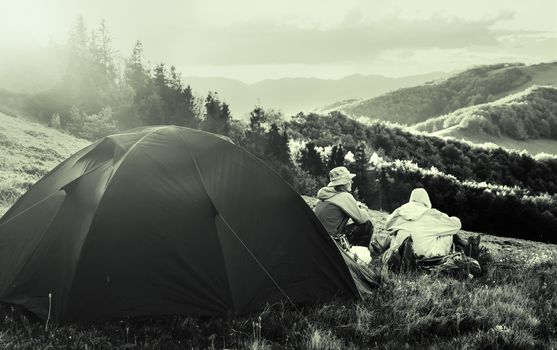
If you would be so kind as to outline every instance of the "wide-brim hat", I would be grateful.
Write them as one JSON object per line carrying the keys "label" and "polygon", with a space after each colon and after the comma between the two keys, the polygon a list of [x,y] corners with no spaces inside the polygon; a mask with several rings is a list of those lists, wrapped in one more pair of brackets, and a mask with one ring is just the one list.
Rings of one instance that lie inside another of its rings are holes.
{"label": "wide-brim hat", "polygon": [[329,173],[330,182],[328,183],[328,187],[332,187],[340,185],[343,185],[351,182],[352,180],[356,175],[357,174],[350,173],[348,169],[344,166],[340,166],[340,167],[333,168]]}

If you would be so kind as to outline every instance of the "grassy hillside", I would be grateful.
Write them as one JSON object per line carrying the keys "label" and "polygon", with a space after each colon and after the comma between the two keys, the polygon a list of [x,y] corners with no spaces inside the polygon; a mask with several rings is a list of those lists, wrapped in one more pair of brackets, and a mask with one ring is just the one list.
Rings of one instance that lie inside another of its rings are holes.
{"label": "grassy hillside", "polygon": [[409,125],[418,123],[434,117],[449,113],[461,108],[494,101],[500,98],[525,89],[533,85],[557,85],[557,62],[527,66],[516,64],[502,64],[473,68],[446,79],[432,83],[398,90],[373,98],[345,105],[337,109],[356,117],[376,118]]}
{"label": "grassy hillside", "polygon": [[479,132],[463,129],[457,126],[453,126],[448,128],[433,132],[432,135],[442,137],[452,137],[458,139],[465,140],[481,146],[495,145],[510,150],[521,151],[525,151],[531,155],[535,155],[543,153],[550,154],[557,154],[557,140],[543,138],[539,139],[517,140],[507,136],[496,136],[483,132]]}
{"label": "grassy hillside", "polygon": [[500,99],[496,101],[460,109],[449,114],[427,120],[414,126],[417,131],[435,132],[450,128],[452,132],[458,131],[469,134],[480,133],[488,134],[496,137],[505,136],[518,140],[535,139],[543,138],[557,140],[557,88],[550,86],[533,86],[523,91]]}
{"label": "grassy hillside", "polygon": [[[93,325],[78,325],[62,326],[50,323],[46,329],[46,323],[13,306],[0,304],[0,349],[206,349],[225,348],[260,349],[357,349],[378,348],[385,349],[418,348],[445,349],[480,348],[549,349],[557,346],[557,273],[557,246],[542,243],[483,235],[483,246],[490,250],[482,254],[483,274],[478,278],[464,281],[417,273],[383,274],[383,286],[359,301],[337,301],[311,306],[273,305],[253,314],[228,319],[178,316],[136,320],[124,319]],[[87,143],[43,126],[0,114],[0,193],[2,197],[2,211],[14,201],[18,195],[55,164]],[[377,234],[384,234],[384,223],[387,213],[370,210]],[[315,198],[305,197],[309,205],[314,204]],[[466,236],[474,233],[462,232]]]}
{"label": "grassy hillside", "polygon": [[37,123],[33,123],[26,120],[0,113],[0,216],[4,213],[14,201],[34,183],[60,162],[90,142],[82,140],[60,132]]}

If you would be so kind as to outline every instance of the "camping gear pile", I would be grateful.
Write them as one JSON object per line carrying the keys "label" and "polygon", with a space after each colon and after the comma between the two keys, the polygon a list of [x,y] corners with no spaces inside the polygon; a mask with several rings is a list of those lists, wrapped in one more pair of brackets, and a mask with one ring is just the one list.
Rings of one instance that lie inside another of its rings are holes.
{"label": "camping gear pile", "polygon": [[477,259],[480,253],[480,242],[481,236],[469,237],[467,241],[462,240],[459,236],[455,235],[453,239],[453,245],[449,254],[441,256],[429,257],[418,256],[414,251],[412,236],[407,237],[397,249],[389,249],[391,242],[391,234],[379,231],[375,231],[370,239],[368,248],[352,244],[355,242],[350,235],[342,232],[333,237],[344,251],[356,261],[365,266],[371,265],[373,261],[381,265],[383,271],[401,272],[406,271],[422,271],[439,276],[447,276],[457,278],[472,278],[481,274],[481,267]]}
{"label": "camping gear pile", "polygon": [[429,257],[428,258],[416,255],[413,249],[413,242],[412,237],[407,237],[399,248],[395,250],[386,249],[380,256],[381,261],[384,269],[397,272],[404,271],[424,271],[438,276],[442,275],[457,278],[472,278],[481,274],[481,266],[477,260],[480,252],[479,246],[480,236],[469,238],[468,243],[464,246],[458,243],[461,238],[455,237],[453,247],[448,255]]}

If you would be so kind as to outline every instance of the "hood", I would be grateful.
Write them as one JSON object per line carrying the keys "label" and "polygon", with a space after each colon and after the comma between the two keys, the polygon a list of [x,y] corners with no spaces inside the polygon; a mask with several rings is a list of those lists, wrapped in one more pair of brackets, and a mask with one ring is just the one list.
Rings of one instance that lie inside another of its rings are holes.
{"label": "hood", "polygon": [[317,198],[320,200],[326,200],[330,198],[339,193],[332,187],[324,187],[320,189],[317,194]]}
{"label": "hood", "polygon": [[397,213],[404,219],[410,221],[415,220],[419,218],[427,211],[431,208],[431,203],[428,195],[425,189],[421,188],[417,188],[412,191],[409,202],[403,205],[397,209]]}
{"label": "hood", "polygon": [[409,221],[413,221],[421,217],[425,212],[429,210],[428,208],[415,202],[411,202],[403,205],[397,210],[399,215],[404,219]]}
{"label": "hood", "polygon": [[420,204],[429,209],[433,208],[432,207],[431,202],[429,198],[429,196],[425,189],[421,188],[417,188],[412,191],[410,198],[409,203],[416,203]]}

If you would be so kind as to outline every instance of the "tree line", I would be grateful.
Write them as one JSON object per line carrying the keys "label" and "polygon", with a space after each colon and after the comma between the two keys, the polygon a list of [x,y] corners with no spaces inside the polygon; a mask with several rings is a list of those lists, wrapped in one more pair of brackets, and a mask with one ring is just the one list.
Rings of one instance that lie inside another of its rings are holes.
{"label": "tree line", "polygon": [[412,160],[421,167],[428,169],[433,167],[444,173],[452,175],[461,180],[471,180],[509,186],[520,186],[533,193],[557,193],[557,159],[551,157],[544,159],[537,159],[523,152],[508,151],[502,148],[486,148],[451,139],[446,139],[409,131],[401,127],[382,122],[376,122],[366,125],[349,118],[337,111],[327,115],[309,114],[299,114],[287,124],[293,138],[311,140],[318,146],[341,144],[353,150],[360,144],[365,144],[371,149],[390,160],[403,159]]}

